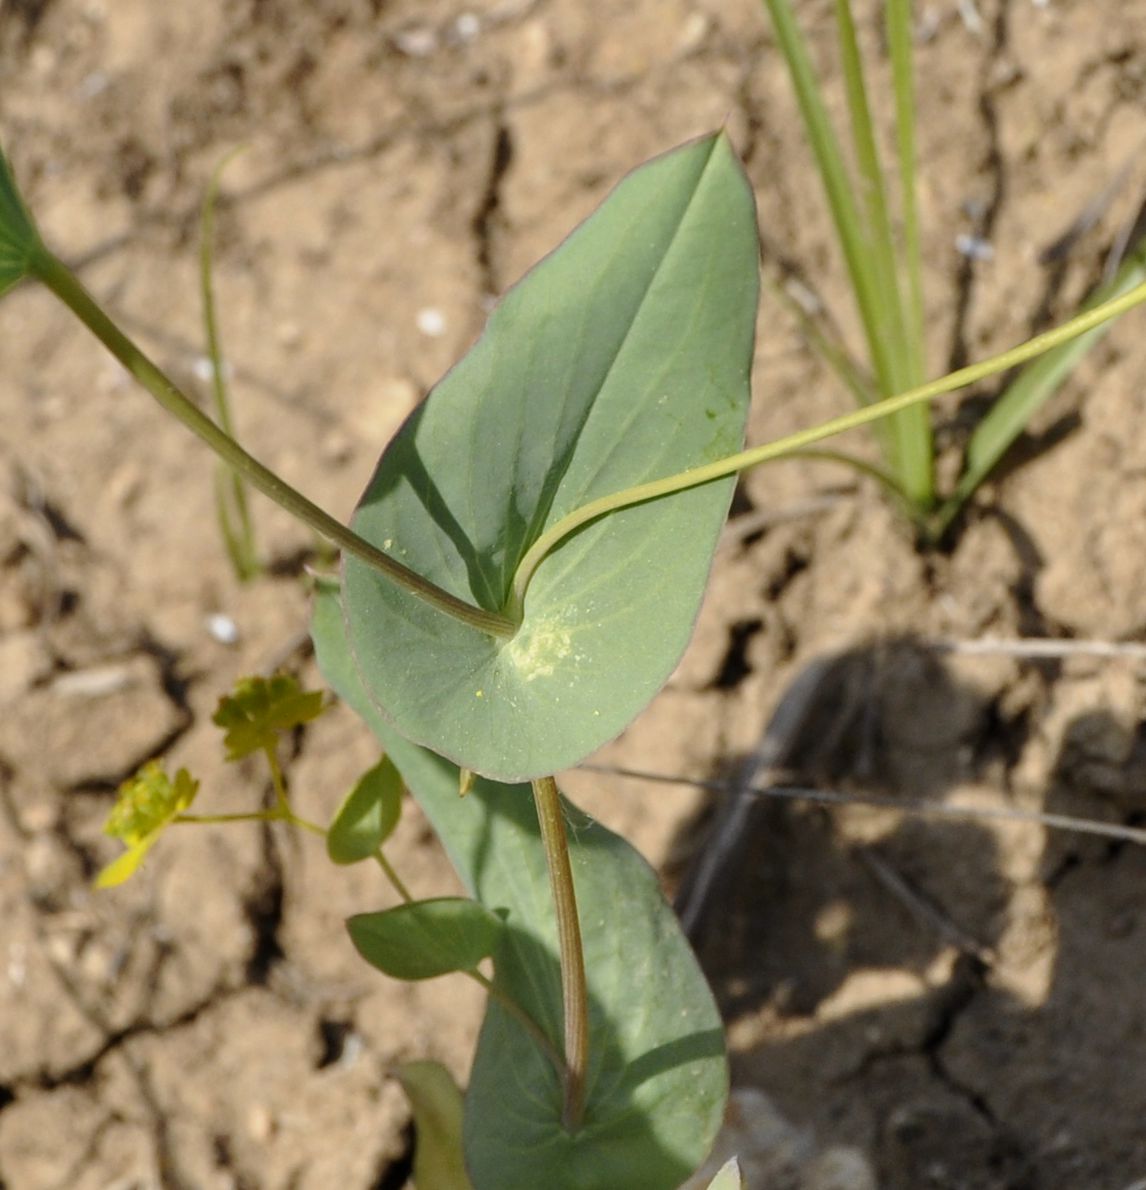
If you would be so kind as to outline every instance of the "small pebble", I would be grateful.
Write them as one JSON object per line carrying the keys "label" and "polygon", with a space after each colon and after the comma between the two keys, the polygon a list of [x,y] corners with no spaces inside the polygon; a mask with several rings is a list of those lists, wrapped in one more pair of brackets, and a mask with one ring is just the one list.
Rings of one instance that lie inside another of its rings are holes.
{"label": "small pebble", "polygon": [[26,982],[27,974],[27,947],[22,941],[14,941],[9,945],[6,969],[6,976],[9,984],[14,987],[21,987]]}
{"label": "small pebble", "polygon": [[429,337],[439,337],[445,333],[446,327],[446,321],[444,315],[439,309],[432,307],[420,309],[416,316],[416,324],[420,332]]}
{"label": "small pebble", "polygon": [[417,58],[428,57],[438,50],[438,38],[436,33],[428,28],[414,28],[395,34],[393,38],[393,44],[399,52],[409,57]]}
{"label": "small pebble", "polygon": [[252,1140],[259,1143],[264,1143],[270,1139],[275,1130],[275,1119],[269,1108],[261,1104],[254,1104],[249,1111],[247,1118],[247,1131]]}
{"label": "small pebble", "polygon": [[[215,374],[213,364],[209,357],[200,355],[194,359],[191,369],[196,379],[204,383],[212,382]],[[230,381],[233,372],[230,366],[224,362],[223,371],[224,379]]]}
{"label": "small pebble", "polygon": [[704,12],[693,12],[687,19],[677,41],[677,53],[687,54],[699,49],[709,32],[711,25],[709,17]]}
{"label": "small pebble", "polygon": [[205,624],[210,635],[219,643],[230,646],[237,644],[240,636],[238,626],[232,618],[224,613],[211,613],[205,617]]}
{"label": "small pebble", "polygon": [[983,238],[966,233],[960,233],[955,238],[955,248],[962,255],[974,261],[989,261],[994,258],[995,252],[993,245]]}
{"label": "small pebble", "polygon": [[80,939],[72,933],[52,933],[45,939],[44,946],[49,958],[58,966],[70,969],[74,966],[79,952]]}
{"label": "small pebble", "polygon": [[463,43],[467,43],[475,39],[480,31],[480,21],[476,14],[469,12],[459,14],[453,25],[453,32],[457,40]]}
{"label": "small pebble", "polygon": [[130,670],[125,666],[104,666],[66,673],[53,681],[50,688],[53,694],[65,697],[88,698],[101,698],[119,692],[129,687],[133,680]]}
{"label": "small pebble", "polygon": [[103,71],[93,71],[84,77],[77,88],[78,96],[81,101],[89,100],[99,95],[109,87],[111,82],[109,75]]}

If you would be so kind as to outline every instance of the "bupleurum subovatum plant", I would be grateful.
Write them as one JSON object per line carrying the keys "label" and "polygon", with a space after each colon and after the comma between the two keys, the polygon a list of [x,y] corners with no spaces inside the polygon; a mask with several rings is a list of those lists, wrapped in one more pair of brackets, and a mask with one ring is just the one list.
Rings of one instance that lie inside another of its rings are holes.
{"label": "bupleurum subovatum plant", "polygon": [[[342,578],[318,583],[312,629],[320,670],[379,738],[389,759],[362,778],[327,830],[293,816],[276,770],[275,733],[321,710],[314,696],[282,684],[245,684],[219,706],[232,755],[263,751],[274,775],[279,804],[262,815],[324,832],[335,862],[377,857],[396,813],[396,770],[425,811],[472,898],[412,902],[390,870],[403,905],[350,919],[350,935],[366,959],[398,978],[422,978],[460,969],[485,980],[491,992],[468,1086],[462,1127],[467,1174],[476,1187],[673,1187],[702,1162],[721,1120],[727,1085],[721,1026],[710,992],[649,867],[626,843],[561,800],[552,777],[614,736],[656,695],[688,641],[737,472],[1012,366],[1092,329],[1145,296],[1139,289],[1001,357],[771,444],[739,452],[747,408],[757,297],[757,239],[753,198],[726,136],[719,134],[685,145],[630,174],[596,212],[500,302],[479,342],[409,418],[383,454],[349,530],[265,468],[196,408],[123,332],[43,243],[0,157],[0,293],[26,276],[42,282],[81,319],[140,383],[242,476],[343,550]],[[185,821],[196,788],[188,775],[149,770],[125,792],[118,833],[130,845],[121,866],[130,871],[168,821]],[[476,970],[486,956],[494,960],[492,981]]]}

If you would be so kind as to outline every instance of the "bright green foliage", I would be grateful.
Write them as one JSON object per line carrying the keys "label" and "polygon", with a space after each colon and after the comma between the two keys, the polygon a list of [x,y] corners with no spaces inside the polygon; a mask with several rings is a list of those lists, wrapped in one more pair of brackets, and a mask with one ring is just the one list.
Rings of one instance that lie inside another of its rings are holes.
{"label": "bright green foliage", "polygon": [[271,678],[246,677],[237,681],[233,694],[221,698],[211,721],[225,731],[224,741],[228,760],[237,761],[256,752],[274,749],[279,734],[316,719],[325,709],[325,697],[322,691],[303,691],[296,678],[286,675],[277,675]]}
{"label": "bright green foliage", "polygon": [[122,841],[129,849],[101,871],[96,879],[96,888],[106,888],[122,883],[135,872],[162,830],[179,815],[190,807],[198,790],[198,784],[184,768],[179,769],[173,782],[159,761],[154,760],[149,762],[119,788],[117,800],[104,827],[105,833]]}
{"label": "bright green foliage", "polygon": [[416,1138],[413,1178],[417,1190],[473,1190],[465,1168],[462,1145],[463,1097],[449,1072],[437,1062],[417,1061],[401,1065],[396,1074],[413,1108]]}
{"label": "bright green foliage", "polygon": [[[650,867],[627,843],[565,803],[569,844],[583,931],[590,1006],[590,1064],[584,1126],[573,1134],[562,1128],[562,1087],[552,1066],[517,1020],[492,1000],[488,1007],[467,1095],[465,1137],[469,1173],[478,1190],[571,1190],[607,1186],[639,1186],[644,1190],[674,1190],[705,1158],[722,1120],[727,1084],[721,1021],[707,984]],[[465,887],[488,909],[506,915],[495,954],[496,983],[560,1045],[562,1004],[554,910],[536,816],[528,786],[507,786],[479,778],[466,798],[458,798],[458,768],[399,737],[367,696],[351,656],[336,590],[327,584],[319,590],[312,627],[319,663],[325,677],[378,736],[438,834]]]}
{"label": "bright green foliage", "polygon": [[400,775],[390,759],[384,756],[379,763],[362,775],[335,815],[327,834],[327,849],[330,859],[337,864],[351,864],[373,857],[397,825],[401,811],[402,783]]}
{"label": "bright green foliage", "polygon": [[42,250],[39,235],[18,191],[7,159],[0,150],[0,296],[28,274],[30,260]]}
{"label": "bright green foliage", "polygon": [[493,952],[503,925],[501,919],[477,902],[463,898],[438,898],[407,903],[386,911],[356,915],[348,919],[347,926],[352,940],[363,958],[383,972],[397,979],[420,980],[471,969]]}
{"label": "bright green foliage", "polygon": [[[752,194],[725,135],[691,143],[637,170],[621,183],[601,208],[504,298],[475,347],[441,382],[389,445],[353,520],[356,532],[449,592],[492,612],[506,610],[517,565],[531,544],[561,517],[598,496],[719,458],[740,446],[748,403],[758,282],[756,222]],[[345,562],[345,596],[351,643],[373,700],[404,735],[483,775],[511,781],[568,768],[625,727],[667,679],[690,635],[733,486],[729,479],[604,517],[561,544],[536,571],[518,634],[506,643],[444,616],[351,558]]]}

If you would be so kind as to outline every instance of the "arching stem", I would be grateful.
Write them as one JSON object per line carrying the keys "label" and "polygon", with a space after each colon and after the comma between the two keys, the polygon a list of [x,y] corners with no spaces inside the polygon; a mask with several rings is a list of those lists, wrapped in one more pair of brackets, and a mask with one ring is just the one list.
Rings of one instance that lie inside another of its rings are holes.
{"label": "arching stem", "polygon": [[872,422],[975,383],[987,377],[1011,369],[1081,335],[1146,300],[1146,283],[1069,320],[1066,324],[1039,335],[1010,350],[905,392],[776,440],[679,473],[634,486],[588,502],[556,522],[537,539],[521,559],[516,572],[507,613],[509,618],[520,623],[526,594],[535,571],[547,555],[576,530],[606,514],[731,476],[760,464],[801,451],[826,438]]}
{"label": "arching stem", "polygon": [[244,479],[305,524],[342,549],[385,575],[390,581],[448,615],[494,637],[509,639],[516,630],[516,624],[506,617],[466,603],[389,557],[319,507],[248,453],[206,415],[115,325],[71,271],[44,248],[31,258],[27,271],[41,281],[84,323],[122,365],[170,414],[174,415]]}

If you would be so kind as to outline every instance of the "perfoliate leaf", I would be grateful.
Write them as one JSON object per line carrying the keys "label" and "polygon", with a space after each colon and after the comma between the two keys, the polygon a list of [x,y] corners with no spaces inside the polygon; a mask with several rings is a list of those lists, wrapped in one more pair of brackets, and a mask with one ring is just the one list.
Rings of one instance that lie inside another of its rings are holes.
{"label": "perfoliate leaf", "polygon": [[337,864],[352,864],[371,857],[392,832],[399,819],[401,810],[402,784],[400,775],[390,759],[384,756],[380,762],[361,777],[336,814],[327,833],[327,848],[330,859]]}
{"label": "perfoliate leaf", "polygon": [[413,1177],[417,1190],[474,1190],[465,1169],[462,1142],[463,1096],[449,1072],[439,1063],[427,1061],[404,1063],[397,1071],[397,1076],[412,1106],[416,1132],[416,1142]]}
{"label": "perfoliate leaf", "polygon": [[[758,286],[758,244],[753,195],[724,134],[699,140],[651,162],[624,179],[598,211],[503,298],[478,342],[403,425],[385,452],[353,519],[356,532],[452,594],[489,611],[504,611],[521,557],[549,527],[592,500],[717,459],[741,447],[748,400]],[[350,642],[370,697],[403,735],[486,777],[516,782],[573,766],[625,727],[667,680],[691,633],[734,482],[728,478],[602,517],[561,542],[539,565],[525,601],[524,621],[512,641],[496,640],[422,603],[355,558],[344,559],[344,603]]]}
{"label": "perfoliate leaf", "polygon": [[[582,926],[590,1004],[590,1063],[584,1127],[571,1133],[562,1124],[562,1088],[552,1066],[520,1022],[494,1000],[488,1005],[469,1086],[464,1131],[467,1166],[476,1190],[582,1190],[586,1187],[639,1187],[643,1190],[675,1190],[707,1156],[723,1118],[728,1082],[720,1017],[704,977],[653,872],[633,848],[565,802],[570,852]],[[478,777],[466,798],[458,798],[458,768],[401,738],[366,695],[348,646],[336,588],[324,584],[318,590],[312,627],[319,664],[326,679],[374,730],[433,826],[467,890],[506,919],[494,957],[498,988],[533,1018],[559,1048],[562,1035],[562,999],[555,920],[544,853],[529,786],[505,786]]]}
{"label": "perfoliate leaf", "polygon": [[27,275],[29,262],[36,253],[42,251],[41,241],[32,219],[19,193],[7,159],[0,150],[0,295],[5,292]]}
{"label": "perfoliate leaf", "polygon": [[325,697],[322,691],[303,691],[296,678],[286,675],[277,675],[270,679],[251,677],[239,679],[232,694],[221,698],[212,721],[225,731],[224,739],[228,760],[235,761],[254,753],[274,747],[279,734],[317,718],[325,709]]}
{"label": "perfoliate leaf", "polygon": [[347,926],[355,946],[368,962],[392,977],[405,980],[421,980],[472,968],[492,953],[504,924],[501,919],[477,902],[462,898],[441,898],[409,903],[381,912],[356,915],[347,920]]}

